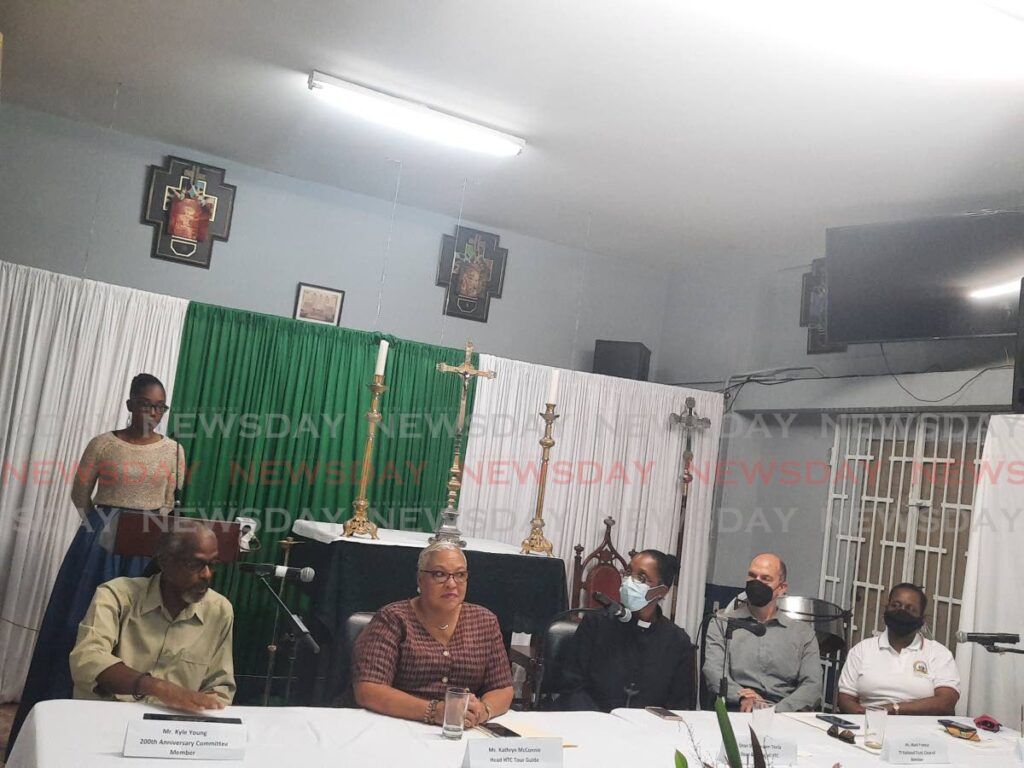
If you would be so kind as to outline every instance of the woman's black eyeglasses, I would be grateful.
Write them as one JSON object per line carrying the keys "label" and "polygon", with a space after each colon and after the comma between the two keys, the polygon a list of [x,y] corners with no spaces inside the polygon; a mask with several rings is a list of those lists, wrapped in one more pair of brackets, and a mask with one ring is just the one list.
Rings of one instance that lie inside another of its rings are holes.
{"label": "woman's black eyeglasses", "polygon": [[466,583],[468,579],[468,571],[459,571],[451,573],[441,570],[429,570],[421,569],[421,572],[430,575],[433,580],[436,584],[445,584],[450,578],[454,579],[456,583],[461,584]]}

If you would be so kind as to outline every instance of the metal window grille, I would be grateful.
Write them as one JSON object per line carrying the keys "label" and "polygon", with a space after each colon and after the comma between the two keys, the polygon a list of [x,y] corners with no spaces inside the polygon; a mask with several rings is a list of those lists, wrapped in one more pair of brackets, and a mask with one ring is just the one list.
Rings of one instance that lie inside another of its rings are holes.
{"label": "metal window grille", "polygon": [[889,589],[900,581],[921,585],[929,597],[926,632],[953,650],[953,637],[958,627],[973,500],[988,414],[936,414],[842,415],[835,430],[824,532],[824,543],[819,593],[822,599],[852,610],[849,647],[884,629],[883,615]]}

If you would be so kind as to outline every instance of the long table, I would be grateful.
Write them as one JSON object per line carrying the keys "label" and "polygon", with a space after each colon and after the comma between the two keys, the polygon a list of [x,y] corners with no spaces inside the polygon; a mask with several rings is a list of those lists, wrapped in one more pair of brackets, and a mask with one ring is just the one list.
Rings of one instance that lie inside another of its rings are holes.
{"label": "long table", "polygon": [[[187,761],[188,768],[225,768],[238,765],[272,768],[291,766],[335,768],[340,765],[413,766],[417,768],[454,768],[460,765],[469,739],[491,738],[477,731],[468,732],[460,742],[443,739],[437,726],[395,719],[355,709],[230,707],[218,714],[241,717],[247,728],[247,752],[244,760],[227,762]],[[675,749],[681,749],[697,767],[690,730],[699,749],[715,756],[720,740],[713,712],[682,712],[685,723],[663,721],[642,710],[617,710],[611,714],[591,712],[559,713],[513,712],[496,719],[510,728],[563,737],[565,767],[636,766],[671,768]],[[40,703],[31,711],[7,768],[93,768],[137,766],[168,767],[168,761],[121,757],[127,723],[141,719],[144,712],[163,710],[144,704],[60,700]],[[845,768],[877,768],[885,764],[876,756],[832,739],[815,727],[777,713],[771,731],[798,740],[800,768],[831,768],[838,762]],[[1016,732],[990,737],[980,747],[948,738],[953,768],[1020,768],[1014,755]],[[935,717],[890,717],[889,732],[922,732],[937,729]],[[745,729],[749,715],[730,714],[736,730]]]}
{"label": "long table", "polygon": [[[347,685],[347,662],[349,650],[344,642],[346,620],[355,612],[372,612],[391,602],[416,596],[416,559],[432,534],[418,532],[380,529],[379,539],[341,538],[342,525],[301,520],[296,522],[292,532],[306,543],[293,550],[291,564],[298,567],[309,566],[317,570],[313,583],[301,586],[312,598],[310,629],[324,648],[311,669],[307,657],[302,676],[303,704],[326,704],[333,700]],[[541,631],[555,614],[567,608],[567,592],[564,561],[556,558],[519,554],[519,548],[499,541],[468,538],[465,553],[470,573],[466,601],[486,606],[496,615],[508,646],[513,632],[533,634]]]}

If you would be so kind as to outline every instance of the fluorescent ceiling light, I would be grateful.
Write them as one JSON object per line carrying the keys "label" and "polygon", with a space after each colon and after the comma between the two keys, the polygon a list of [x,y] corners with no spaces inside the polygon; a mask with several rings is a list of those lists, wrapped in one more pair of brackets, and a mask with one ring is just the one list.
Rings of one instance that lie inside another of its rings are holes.
{"label": "fluorescent ceiling light", "polygon": [[328,101],[349,113],[378,124],[450,146],[501,157],[511,157],[519,154],[525,145],[525,140],[439,111],[425,105],[405,100],[314,71],[310,75],[308,86],[313,94]]}
{"label": "fluorescent ceiling light", "polygon": [[976,290],[969,293],[969,298],[974,299],[985,299],[1014,294],[1020,290],[1021,284],[1021,280],[1017,280],[999,284]]}

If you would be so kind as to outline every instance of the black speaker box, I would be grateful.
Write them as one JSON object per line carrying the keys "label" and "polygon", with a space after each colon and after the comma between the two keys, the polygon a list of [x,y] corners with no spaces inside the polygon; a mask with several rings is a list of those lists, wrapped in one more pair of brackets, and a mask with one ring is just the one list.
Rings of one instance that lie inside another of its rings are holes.
{"label": "black speaker box", "polygon": [[643,381],[647,381],[649,375],[650,351],[643,343],[622,341],[596,340],[592,372],[600,374]]}

